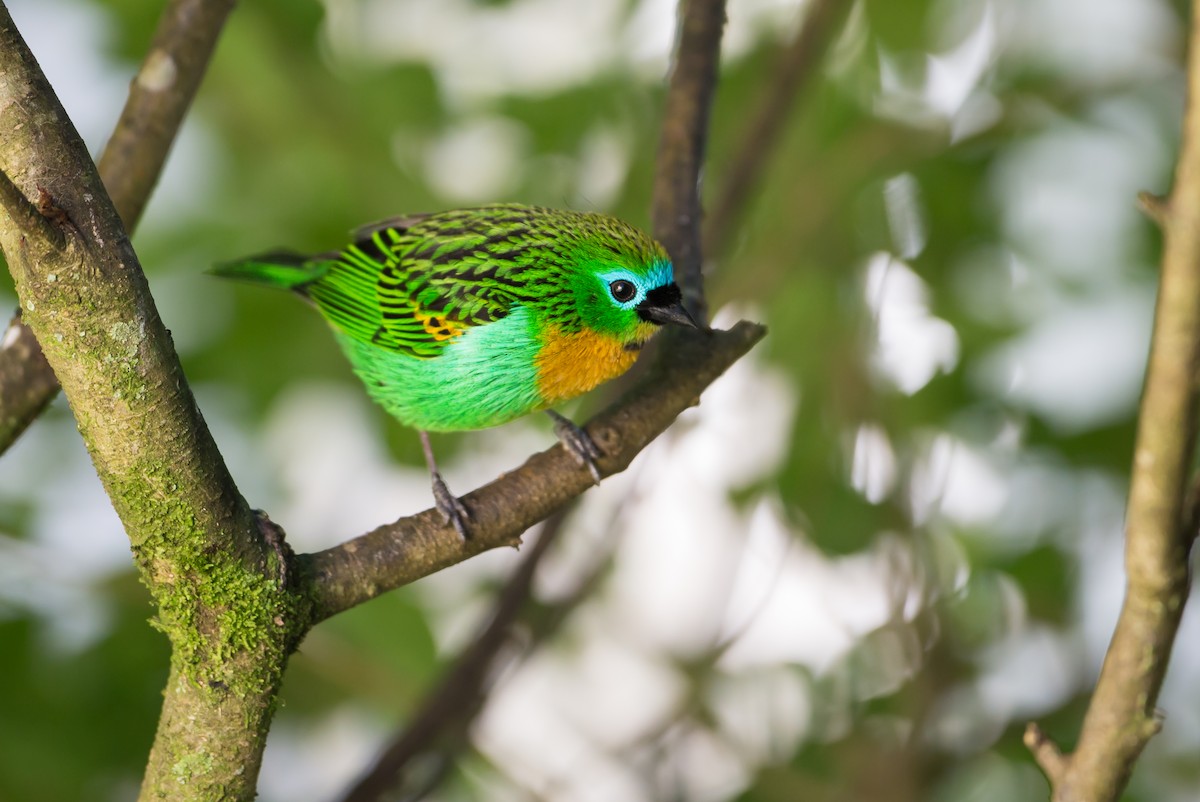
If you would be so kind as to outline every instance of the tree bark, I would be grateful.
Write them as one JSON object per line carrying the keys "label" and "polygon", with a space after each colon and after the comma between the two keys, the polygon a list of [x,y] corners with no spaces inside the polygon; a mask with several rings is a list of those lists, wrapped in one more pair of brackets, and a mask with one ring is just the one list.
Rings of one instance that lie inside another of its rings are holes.
{"label": "tree bark", "polygon": [[275,591],[276,564],[259,533],[256,519],[239,494],[197,408],[121,221],[83,144],[4,8],[0,6],[0,200],[8,214],[0,217],[0,241],[12,272],[25,318],[62,385],[96,469],[128,534],[140,575],[158,607],[156,622],[172,643],[171,681],[166,689],[162,722],[151,754],[142,794],[144,799],[252,799],[257,765],[280,677],[297,630],[293,598]]}

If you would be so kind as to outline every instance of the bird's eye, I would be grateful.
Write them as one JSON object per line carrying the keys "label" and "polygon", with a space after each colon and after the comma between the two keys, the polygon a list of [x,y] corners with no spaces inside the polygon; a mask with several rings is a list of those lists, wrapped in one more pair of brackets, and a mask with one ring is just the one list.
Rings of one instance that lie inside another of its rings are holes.
{"label": "bird's eye", "polygon": [[636,294],[636,288],[634,284],[626,280],[615,280],[609,284],[610,292],[613,298],[620,303],[624,303],[632,300]]}

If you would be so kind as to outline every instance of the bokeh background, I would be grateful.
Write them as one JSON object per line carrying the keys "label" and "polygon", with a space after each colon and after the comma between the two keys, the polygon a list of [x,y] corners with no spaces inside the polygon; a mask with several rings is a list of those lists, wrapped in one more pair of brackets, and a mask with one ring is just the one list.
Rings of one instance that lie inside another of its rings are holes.
{"label": "bokeh background", "polygon": [[[720,322],[748,316],[771,326],[768,339],[722,379],[624,474],[587,493],[535,583],[534,600],[447,777],[430,798],[442,800],[810,800],[1024,802],[1048,793],[1019,739],[1031,717],[1070,745],[1121,601],[1121,520],[1156,281],[1157,233],[1135,208],[1135,192],[1168,188],[1181,114],[1184,3],[1161,0],[857,0],[792,110],[765,173],[709,252],[708,289]],[[416,438],[371,406],[314,313],[285,294],[225,284],[202,273],[211,263],[282,245],[318,251],[339,245],[351,227],[395,214],[505,200],[611,211],[645,227],[674,15],[673,0],[259,0],[237,8],[135,243],[204,413],[247,498],[284,526],[298,551],[319,549],[430,505]],[[0,462],[0,800],[132,800],[154,729],[169,653],[131,566],[127,544],[61,399]],[[492,552],[319,625],[292,660],[260,781],[263,802],[331,801],[365,768],[491,611],[495,592],[522,556],[511,550]],[[94,153],[104,146],[161,6],[139,0],[10,0],[9,8]],[[809,3],[801,0],[731,0],[703,192],[716,205]],[[1167,723],[1143,757],[1126,798],[1164,802],[1200,799],[1200,619],[1187,613],[1161,700]],[[449,485],[465,493],[553,442],[548,424],[530,419],[491,431],[437,439]],[[0,281],[0,310],[16,307],[7,274]]]}

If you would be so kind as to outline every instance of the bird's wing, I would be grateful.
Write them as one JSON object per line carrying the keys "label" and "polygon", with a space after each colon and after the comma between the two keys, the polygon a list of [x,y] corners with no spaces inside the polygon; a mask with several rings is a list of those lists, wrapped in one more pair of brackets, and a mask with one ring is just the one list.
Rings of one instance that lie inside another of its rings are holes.
{"label": "bird's wing", "polygon": [[355,242],[343,251],[323,257],[329,266],[322,279],[307,288],[307,293],[335,326],[356,340],[419,358],[431,358],[468,329],[504,318],[521,295],[522,283],[515,275],[510,252],[494,250],[499,234],[470,227],[457,228],[432,221],[425,215],[391,219],[357,230]]}

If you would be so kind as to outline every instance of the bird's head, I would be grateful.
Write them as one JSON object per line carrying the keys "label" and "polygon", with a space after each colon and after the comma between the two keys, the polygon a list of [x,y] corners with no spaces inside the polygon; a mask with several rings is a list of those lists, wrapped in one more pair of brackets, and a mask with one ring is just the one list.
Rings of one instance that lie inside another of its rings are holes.
{"label": "bird's head", "polygon": [[584,325],[597,332],[615,338],[631,350],[639,349],[662,325],[671,324],[700,328],[682,304],[681,290],[674,281],[672,265],[663,247],[643,233],[620,223],[620,228],[594,241],[579,263],[580,269],[574,271],[573,282],[577,311]]}

